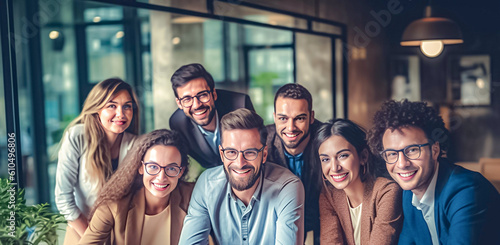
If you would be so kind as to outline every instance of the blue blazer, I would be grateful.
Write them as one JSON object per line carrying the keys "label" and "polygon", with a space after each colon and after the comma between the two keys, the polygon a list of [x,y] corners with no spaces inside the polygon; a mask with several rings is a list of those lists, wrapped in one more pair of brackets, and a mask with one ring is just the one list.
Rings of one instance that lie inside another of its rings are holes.
{"label": "blue blazer", "polygon": [[[440,244],[500,244],[500,195],[493,185],[480,174],[463,168],[449,162],[445,159],[440,159],[438,176],[436,185],[434,209],[436,229]],[[424,219],[421,211],[415,208],[412,204],[412,196],[414,194],[410,191],[403,191],[403,204],[404,222],[402,231],[400,235],[399,244],[432,244],[431,236],[427,224]]]}

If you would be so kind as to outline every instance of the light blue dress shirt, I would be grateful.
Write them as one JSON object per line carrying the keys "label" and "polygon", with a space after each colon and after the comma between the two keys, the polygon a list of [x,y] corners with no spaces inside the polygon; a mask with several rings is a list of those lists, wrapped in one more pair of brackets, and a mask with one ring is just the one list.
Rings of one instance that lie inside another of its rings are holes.
{"label": "light blue dress shirt", "polygon": [[216,127],[214,132],[211,132],[206,130],[201,126],[197,124],[196,124],[199,129],[203,135],[205,139],[212,149],[214,153],[218,155],[219,154],[219,150],[218,146],[220,145],[220,139],[219,120],[217,112],[216,112],[215,116],[214,116],[216,120]]}
{"label": "light blue dress shirt", "polygon": [[228,182],[222,166],[211,168],[202,173],[197,182],[192,195],[187,215],[184,222],[179,244],[183,245],[202,244],[208,244],[209,233],[213,232],[213,239],[218,244],[259,244],[263,245],[276,244],[304,244],[304,188],[299,178],[282,166],[267,162],[263,166],[262,174],[255,192],[247,206],[234,195]]}

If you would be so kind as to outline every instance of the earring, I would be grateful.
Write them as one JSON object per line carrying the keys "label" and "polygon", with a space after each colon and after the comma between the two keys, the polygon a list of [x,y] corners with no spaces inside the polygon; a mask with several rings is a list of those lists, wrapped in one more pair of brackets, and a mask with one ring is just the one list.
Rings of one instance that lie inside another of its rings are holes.
{"label": "earring", "polygon": [[327,181],[329,180],[325,178],[324,174],[322,174],[323,181]]}

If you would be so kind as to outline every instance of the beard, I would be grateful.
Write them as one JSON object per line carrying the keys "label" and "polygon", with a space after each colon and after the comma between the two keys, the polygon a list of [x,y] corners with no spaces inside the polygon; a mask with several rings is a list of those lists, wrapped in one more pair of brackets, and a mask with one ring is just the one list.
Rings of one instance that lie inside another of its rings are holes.
{"label": "beard", "polygon": [[[214,109],[210,111],[208,117],[206,121],[200,121],[193,118],[195,117],[191,116],[194,114],[194,111],[189,111],[190,113],[189,118],[198,125],[203,127],[208,125],[211,123],[215,116],[215,109]],[[202,106],[195,110],[211,109],[210,106]]]}
{"label": "beard", "polygon": [[250,175],[245,179],[238,179],[234,177],[227,171],[232,171],[232,168],[226,169],[226,167],[223,167],[225,175],[229,182],[231,187],[239,191],[243,191],[248,189],[252,187],[256,182],[259,178],[261,174],[263,166],[261,162],[261,166],[258,171],[259,172],[256,172],[254,167],[253,166],[249,166],[247,165],[240,170],[245,170],[250,169]]}
{"label": "beard", "polygon": [[279,140],[280,139],[282,143],[286,148],[293,149],[297,148],[309,135],[310,132],[308,128],[307,132],[296,142],[294,142],[286,143],[283,139],[283,131],[286,129],[284,129],[280,132],[279,136]]}

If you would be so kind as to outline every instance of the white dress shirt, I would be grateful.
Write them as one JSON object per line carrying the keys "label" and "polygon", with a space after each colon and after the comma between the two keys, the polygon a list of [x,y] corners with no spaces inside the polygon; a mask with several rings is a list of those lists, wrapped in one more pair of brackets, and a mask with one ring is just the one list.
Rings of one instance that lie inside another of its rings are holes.
{"label": "white dress shirt", "polygon": [[418,200],[418,198],[414,193],[412,199],[412,205],[416,207],[419,210],[421,210],[425,221],[426,221],[431,237],[433,245],[439,245],[439,239],[437,233],[435,221],[434,203],[435,195],[435,189],[437,180],[438,172],[438,163],[435,167],[435,172],[429,185],[421,200]]}

